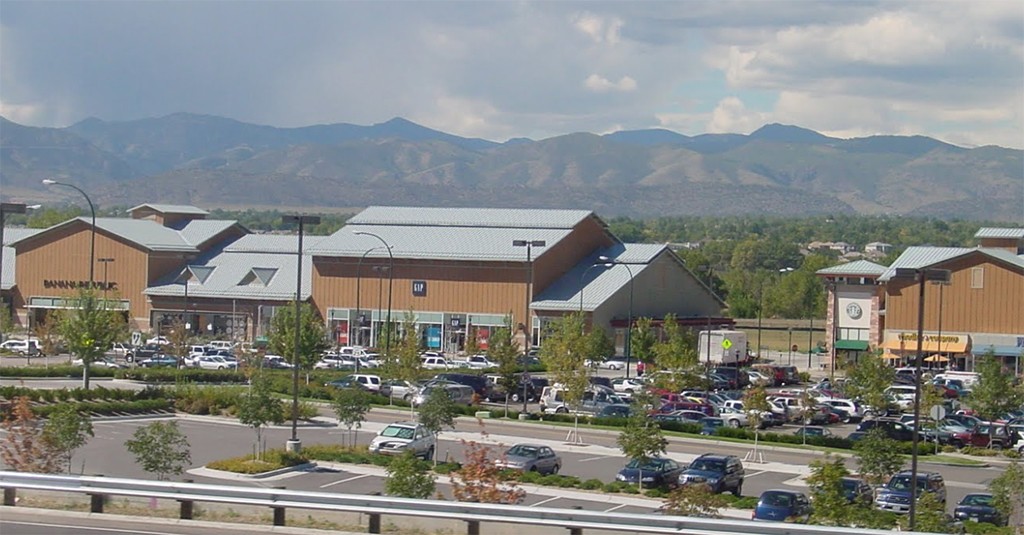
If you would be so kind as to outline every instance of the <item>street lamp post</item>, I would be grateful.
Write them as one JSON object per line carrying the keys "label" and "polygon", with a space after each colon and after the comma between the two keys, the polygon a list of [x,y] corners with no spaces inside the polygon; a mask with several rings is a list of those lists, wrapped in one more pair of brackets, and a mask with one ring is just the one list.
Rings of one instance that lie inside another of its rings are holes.
{"label": "street lamp post", "polygon": [[93,289],[95,280],[94,276],[95,266],[95,247],[96,225],[96,219],[95,208],[88,195],[80,188],[71,184],[60,182],[50,179],[43,179],[42,182],[45,185],[54,185],[67,187],[78,191],[85,199],[89,205],[91,216],[91,230],[90,253],[89,276],[90,289]]}
{"label": "street lamp post", "polygon": [[361,266],[368,254],[373,251],[379,249],[379,247],[374,247],[364,252],[357,265],[356,308],[356,319],[359,323],[355,331],[355,345],[362,346],[363,335],[362,337],[363,319],[361,305]]}
{"label": "street lamp post", "polygon": [[380,241],[388,253],[389,259],[389,294],[387,316],[386,320],[385,341],[385,357],[390,358],[391,324],[392,298],[394,270],[392,247],[380,236],[373,233],[362,231],[355,231],[354,235],[368,236],[372,237]]}
{"label": "street lamp post", "polygon": [[630,277],[628,310],[627,321],[627,328],[626,337],[624,343],[624,350],[626,361],[626,378],[630,378],[631,344],[631,337],[633,322],[634,282],[634,276],[632,270],[627,263],[615,260],[605,256],[600,256],[599,260],[606,263],[606,265],[620,265],[625,267]]}
{"label": "street lamp post", "polygon": [[115,258],[100,258],[96,261],[103,264],[104,268],[103,277],[103,300],[105,308],[107,305],[108,276],[108,267],[109,263],[114,262]]}
{"label": "street lamp post", "polygon": [[[920,421],[921,376],[922,372],[924,324],[926,281],[949,282],[951,274],[950,270],[930,268],[897,268],[891,280],[915,280],[918,285],[918,308],[917,347],[915,361],[914,385],[915,389],[913,408],[914,422]],[[911,492],[909,508],[909,530],[914,532],[916,524],[916,502],[918,495],[917,477],[918,473],[919,426],[914,426],[912,437],[911,481]]]}
{"label": "street lamp post", "polygon": [[[0,283],[2,283],[3,267],[3,254],[5,218],[7,214],[22,214],[26,213],[28,207],[22,203],[10,203],[4,202],[0,204]],[[0,312],[6,314],[7,310],[1,297],[0,300],[0,308],[4,308]]]}
{"label": "street lamp post", "polygon": [[[378,311],[377,318],[380,323],[382,307],[382,292],[383,286],[382,284],[383,274],[390,271],[388,266],[373,266],[372,270],[378,273]],[[374,346],[379,346],[380,333],[378,330],[376,339],[374,342]]]}
{"label": "street lamp post", "polygon": [[286,451],[297,452],[301,450],[301,442],[297,436],[298,402],[299,369],[300,365],[301,321],[302,262],[303,252],[303,237],[305,224],[316,225],[320,223],[320,216],[298,215],[283,215],[282,222],[286,224],[293,223],[298,225],[298,240],[296,252],[297,264],[295,303],[295,329],[294,356],[292,372],[292,416],[291,437],[286,444]]}
{"label": "street lamp post", "polygon": [[[512,247],[526,247],[527,279],[525,287],[525,305],[523,325],[524,335],[524,349],[523,369],[524,379],[528,371],[528,360],[525,358],[528,353],[530,344],[532,343],[532,322],[530,314],[531,292],[531,287],[533,279],[532,247],[546,247],[546,241],[542,240],[512,240]],[[523,380],[523,414],[527,413],[527,382]]]}
{"label": "street lamp post", "polygon": [[579,312],[582,320],[584,304],[584,292],[586,275],[588,274],[591,269],[598,267],[611,267],[611,263],[595,263],[587,267],[581,275],[580,280],[580,291]]}

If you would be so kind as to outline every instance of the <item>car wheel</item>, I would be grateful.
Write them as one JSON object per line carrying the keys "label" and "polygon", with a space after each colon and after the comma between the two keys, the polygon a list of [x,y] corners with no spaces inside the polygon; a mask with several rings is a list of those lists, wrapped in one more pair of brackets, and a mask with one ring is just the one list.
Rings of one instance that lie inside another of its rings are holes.
{"label": "car wheel", "polygon": [[950,442],[950,445],[954,447],[955,448],[959,449],[963,447],[963,443],[959,440],[954,440]]}
{"label": "car wheel", "polygon": [[739,428],[740,424],[739,420],[735,419],[731,419],[728,423],[731,428]]}
{"label": "car wheel", "polygon": [[742,495],[742,482],[734,488],[732,494],[736,497],[741,497]]}
{"label": "car wheel", "polygon": [[529,472],[538,472],[537,466],[535,465],[530,467]]}
{"label": "car wheel", "polygon": [[564,414],[568,413],[568,411],[566,407],[562,406],[560,407],[558,407],[555,412],[559,414]]}
{"label": "car wheel", "polygon": [[555,475],[559,473],[560,467],[558,464],[555,464],[552,469],[551,471],[551,475]]}
{"label": "car wheel", "polygon": [[218,365],[217,370],[223,370],[226,368],[223,366],[219,366]]}
{"label": "car wheel", "polygon": [[423,459],[428,461],[434,458],[434,447],[432,446],[428,448]]}
{"label": "car wheel", "polygon": [[511,402],[516,403],[517,403],[522,400],[521,399],[520,395],[517,393],[512,393],[509,398]]}
{"label": "car wheel", "polygon": [[128,354],[125,357],[126,362],[127,362],[131,363],[135,361],[135,359],[134,355]]}

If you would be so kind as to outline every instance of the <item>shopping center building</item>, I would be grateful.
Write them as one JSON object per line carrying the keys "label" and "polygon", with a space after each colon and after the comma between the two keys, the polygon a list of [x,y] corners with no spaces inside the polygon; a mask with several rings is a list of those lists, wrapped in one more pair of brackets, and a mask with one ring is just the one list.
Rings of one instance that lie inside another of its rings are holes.
{"label": "shopping center building", "polygon": [[196,334],[249,340],[264,334],[276,309],[292,302],[298,285],[301,300],[313,303],[324,319],[335,344],[376,345],[389,316],[396,325],[409,317],[423,333],[423,346],[451,351],[463,348],[469,335],[484,345],[492,330],[509,322],[518,333],[520,343],[537,344],[546,323],[571,311],[582,311],[593,325],[606,329],[621,350],[629,318],[676,316],[680,323],[694,327],[732,323],[721,315],[724,303],[696,278],[666,245],[622,244],[595,213],[583,210],[535,210],[371,207],[350,219],[346,226],[330,236],[304,236],[302,274],[297,274],[298,236],[254,234],[234,221],[210,220],[206,211],[190,206],[147,204],[130,209],[128,218],[98,218],[94,229],[88,218],[76,218],[43,230],[13,233],[4,255],[13,257],[13,268],[3,275],[19,323],[27,328],[46,320],[48,311],[73,307],[77,290],[92,283],[118,309],[124,311],[134,330],[159,332],[180,319]]}
{"label": "shopping center building", "polygon": [[[909,247],[888,267],[861,261],[818,271],[829,290],[829,308],[828,321],[829,345],[838,362],[856,358],[857,352],[882,350],[882,356],[896,364],[911,362],[918,349],[918,328],[924,330],[921,348],[928,366],[973,370],[976,356],[991,353],[1003,359],[1008,369],[1020,373],[1024,366],[1024,228],[982,228],[976,234],[978,247]],[[923,310],[919,296],[921,288],[916,279],[897,276],[903,270],[918,272],[949,270],[948,282],[927,281],[924,286]]]}

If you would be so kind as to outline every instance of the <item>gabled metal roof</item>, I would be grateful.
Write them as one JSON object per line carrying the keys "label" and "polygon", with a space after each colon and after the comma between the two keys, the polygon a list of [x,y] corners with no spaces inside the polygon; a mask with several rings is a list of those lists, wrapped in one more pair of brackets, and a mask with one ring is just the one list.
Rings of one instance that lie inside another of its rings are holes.
{"label": "gabled metal roof", "polygon": [[[178,231],[163,226],[153,221],[124,218],[96,218],[96,224],[97,228],[120,237],[154,251],[167,251],[196,252],[197,248],[188,243]],[[76,220],[84,222],[87,226],[91,224],[90,218],[80,217]]]}
{"label": "gabled metal roof", "polygon": [[41,232],[41,229],[18,228],[4,228],[2,259],[2,279],[0,279],[0,289],[8,290],[14,287],[16,279],[16,257],[15,259],[16,252],[14,248],[7,245]]}
{"label": "gabled metal roof", "polygon": [[571,229],[584,219],[593,215],[592,211],[582,210],[527,209],[476,208],[431,208],[372,206],[348,220],[348,224],[355,225],[465,227],[479,227],[531,229]]}
{"label": "gabled metal roof", "polygon": [[976,238],[994,238],[1017,239],[1024,239],[1024,228],[1009,228],[987,227],[983,227],[978,230],[974,236]]}
{"label": "gabled metal roof", "polygon": [[154,211],[165,214],[209,215],[209,212],[197,207],[189,205],[157,204],[144,203],[129,209],[128,212],[130,213],[138,209],[144,208],[148,208]]}
{"label": "gabled metal roof", "polygon": [[231,220],[192,220],[183,228],[179,231],[183,239],[189,244],[197,248],[227,229],[237,224],[237,221]]}
{"label": "gabled metal roof", "polygon": [[1024,258],[1004,249],[992,248],[973,248],[914,246],[906,249],[892,264],[879,279],[884,282],[890,280],[895,274],[897,268],[919,269],[933,266],[975,252],[979,253],[1024,269]]}
{"label": "gabled metal roof", "polygon": [[388,253],[379,240],[370,236],[354,234],[358,232],[370,232],[380,236],[391,248],[392,255],[396,258],[413,259],[433,259],[479,261],[525,261],[526,248],[511,245],[514,240],[545,241],[547,246],[531,248],[534,260],[571,233],[572,228],[476,227],[347,225],[334,234],[323,239],[307,251],[317,256],[338,256],[359,257],[371,249],[380,248],[367,254],[367,258],[388,258]]}
{"label": "gabled metal roof", "polygon": [[[295,255],[226,252],[221,251],[196,260],[189,265],[194,275],[188,281],[188,296],[227,299],[239,299],[281,301],[294,300],[295,294],[297,259]],[[152,296],[184,297],[184,287],[177,273],[159,281],[145,290],[145,294]],[[311,292],[312,258],[304,254],[303,265],[301,300],[309,299]]]}
{"label": "gabled metal roof", "polygon": [[[630,269],[635,279],[659,254],[670,250],[666,245],[656,244],[617,244],[611,247],[600,250],[584,259],[538,295],[531,305],[534,310],[552,310],[571,311],[580,309],[582,296],[582,310],[591,312],[609,299],[618,291],[630,283]],[[615,264],[608,267],[601,265],[590,267],[602,263],[601,256],[629,265]]]}
{"label": "gabled metal roof", "polygon": [[816,275],[842,275],[865,276],[880,276],[888,269],[887,267],[876,263],[865,260],[855,261],[826,268],[817,271]]}
{"label": "gabled metal roof", "polygon": [[[223,249],[227,252],[272,253],[295,255],[297,248],[298,234],[246,234]],[[308,252],[326,236],[307,235],[303,234],[303,248]]]}

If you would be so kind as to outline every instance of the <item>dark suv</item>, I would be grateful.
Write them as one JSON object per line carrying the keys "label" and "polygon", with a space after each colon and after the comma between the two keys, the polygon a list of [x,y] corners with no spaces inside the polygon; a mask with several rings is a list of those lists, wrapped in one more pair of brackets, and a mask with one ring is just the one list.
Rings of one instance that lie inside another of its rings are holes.
{"label": "dark suv", "polygon": [[[893,476],[890,480],[879,492],[875,500],[875,505],[877,509],[903,513],[909,512],[912,488],[911,486],[912,472],[904,471]],[[923,472],[917,474],[917,492],[918,500],[924,492],[933,493],[945,511],[946,497],[946,489],[943,478],[940,474],[933,472]]]}
{"label": "dark suv", "polygon": [[745,388],[750,385],[749,375],[743,370],[736,367],[726,366],[720,366],[711,369],[710,372],[725,377],[729,383],[729,388],[734,389],[740,389]]}
{"label": "dark suv", "polygon": [[730,455],[704,454],[693,461],[680,475],[678,479],[679,485],[703,483],[707,484],[715,494],[730,490],[737,497],[741,496],[743,483],[745,475],[745,470],[742,463],[738,457]]}
{"label": "dark suv", "polygon": [[471,387],[478,396],[482,399],[487,399],[494,396],[491,393],[491,385],[485,376],[479,375],[460,373],[440,373],[435,376],[436,380],[448,381]]}
{"label": "dark suv", "polygon": [[867,432],[873,429],[880,429],[885,433],[888,438],[900,441],[912,441],[913,433],[912,429],[894,419],[878,418],[880,419],[865,420],[860,423],[856,429],[859,432]]}

